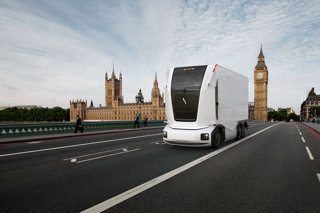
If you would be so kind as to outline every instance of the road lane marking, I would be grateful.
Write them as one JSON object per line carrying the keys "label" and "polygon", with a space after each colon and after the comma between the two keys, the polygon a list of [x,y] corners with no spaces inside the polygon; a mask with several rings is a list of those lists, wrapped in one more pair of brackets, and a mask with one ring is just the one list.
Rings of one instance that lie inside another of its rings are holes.
{"label": "road lane marking", "polygon": [[240,140],[231,144],[221,148],[206,155],[189,163],[182,166],[167,173],[153,179],[129,190],[109,199],[90,208],[82,211],[82,213],[91,213],[102,212],[128,199],[146,190],[167,180],[193,167],[211,158],[216,155],[237,145],[273,127],[281,123],[277,123],[264,129],[257,132]]}
{"label": "road lane marking", "polygon": [[306,142],[303,136],[302,135],[301,139],[305,144]]}
{"label": "road lane marking", "polygon": [[302,133],[300,132],[299,133],[302,137]]}
{"label": "road lane marking", "polygon": [[37,144],[42,142],[44,141],[35,141],[31,142],[27,142],[27,144]]}
{"label": "road lane marking", "polygon": [[57,147],[43,149],[27,151],[21,152],[4,154],[0,155],[0,157],[4,157],[18,155],[33,153],[40,152],[55,150],[71,148],[76,147],[92,145],[104,143],[108,143],[118,141],[133,139],[140,138],[149,137],[159,135],[163,135],[163,133],[156,133],[158,134],[153,134],[140,136],[130,137],[124,138],[114,139],[103,141],[92,142],[81,144],[72,145]]}
{"label": "road lane marking", "polygon": [[149,144],[156,144],[158,145],[164,142],[162,141],[155,141],[157,142],[152,142]]}
{"label": "road lane marking", "polygon": [[310,160],[314,160],[313,156],[308,146],[306,147],[305,147],[310,159]]}
{"label": "road lane marking", "polygon": [[90,161],[104,158],[117,155],[128,153],[136,151],[138,151],[141,149],[139,148],[137,149],[129,150],[120,152],[107,155],[105,155],[97,157],[84,160],[78,161],[75,163],[81,163]]}
{"label": "road lane marking", "polygon": [[320,173],[317,173],[317,176],[320,184]]}
{"label": "road lane marking", "polygon": [[78,156],[72,157],[64,159],[62,160],[66,161],[72,159],[76,159],[90,156],[95,155],[106,153],[114,151],[122,150],[127,148],[126,146],[125,148],[121,148],[110,150],[105,151],[101,152],[94,153]]}

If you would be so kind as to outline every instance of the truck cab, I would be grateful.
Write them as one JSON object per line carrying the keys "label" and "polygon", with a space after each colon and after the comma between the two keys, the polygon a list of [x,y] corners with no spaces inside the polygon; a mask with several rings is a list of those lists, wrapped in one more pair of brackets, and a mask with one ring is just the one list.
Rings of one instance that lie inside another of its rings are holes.
{"label": "truck cab", "polygon": [[248,117],[248,78],[218,65],[199,65],[201,66],[177,67],[170,70],[167,75],[167,82],[165,86],[165,98],[166,104],[167,124],[164,130],[163,141],[171,145],[192,146],[209,146],[218,147],[220,143],[231,138],[236,137],[245,129],[240,127]]}

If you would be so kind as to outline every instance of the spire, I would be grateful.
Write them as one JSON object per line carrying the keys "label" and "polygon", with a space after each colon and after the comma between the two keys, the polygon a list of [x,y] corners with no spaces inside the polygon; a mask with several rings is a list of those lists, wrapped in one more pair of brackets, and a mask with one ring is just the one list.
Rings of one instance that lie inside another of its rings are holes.
{"label": "spire", "polygon": [[108,79],[108,74],[106,69],[105,78],[107,81]]}
{"label": "spire", "polygon": [[112,77],[115,77],[114,70],[114,60],[113,62],[113,66],[112,73]]}
{"label": "spire", "polygon": [[310,91],[308,96],[312,95],[316,95],[315,91],[314,93],[314,89],[313,87]]}
{"label": "spire", "polygon": [[157,73],[155,73],[155,77],[154,84],[155,86],[155,84],[158,85],[157,77]]}
{"label": "spire", "polygon": [[260,52],[258,57],[260,60],[260,58],[264,59],[263,51],[262,50],[262,43],[261,46]]}
{"label": "spire", "polygon": [[256,67],[256,68],[260,68],[258,69],[266,67],[264,59],[264,55],[262,49],[262,43],[261,45],[260,52],[258,57],[258,61]]}
{"label": "spire", "polygon": [[122,79],[122,72],[120,70],[120,74],[119,79]]}

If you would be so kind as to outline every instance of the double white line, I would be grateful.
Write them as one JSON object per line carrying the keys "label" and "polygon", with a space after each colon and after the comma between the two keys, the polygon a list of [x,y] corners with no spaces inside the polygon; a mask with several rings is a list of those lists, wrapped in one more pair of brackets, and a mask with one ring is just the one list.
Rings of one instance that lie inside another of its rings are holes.
{"label": "double white line", "polygon": [[[84,155],[74,157],[63,159],[65,161],[69,161],[69,159],[71,163],[81,163],[90,161],[95,160],[112,156],[128,153],[140,150],[140,148],[135,149],[131,150],[126,149],[129,147],[124,147],[126,148],[121,148],[100,152]],[[103,155],[100,154],[110,153],[115,151],[121,151],[119,152],[113,153],[111,154]],[[102,155],[101,156],[91,158],[87,158],[87,157],[96,156],[98,155]],[[79,159],[85,159],[83,160],[77,160]]]}

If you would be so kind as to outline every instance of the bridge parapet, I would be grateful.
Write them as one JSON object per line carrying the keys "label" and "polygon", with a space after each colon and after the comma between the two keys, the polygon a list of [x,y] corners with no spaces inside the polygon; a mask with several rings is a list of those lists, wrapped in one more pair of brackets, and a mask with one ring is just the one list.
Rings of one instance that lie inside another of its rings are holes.
{"label": "bridge parapet", "polygon": [[[25,136],[34,135],[46,135],[57,134],[70,133],[74,132],[75,128],[75,122],[71,122],[65,123],[59,122],[61,123],[50,123],[28,124],[20,124],[0,125],[0,138],[13,137]],[[131,121],[110,121],[106,122],[83,122],[84,131],[95,131],[99,130],[101,131],[105,130],[120,129],[128,129],[133,128],[135,122]],[[148,127],[164,126],[164,120],[153,120],[148,122]],[[140,121],[140,126],[143,126],[143,121]]]}

